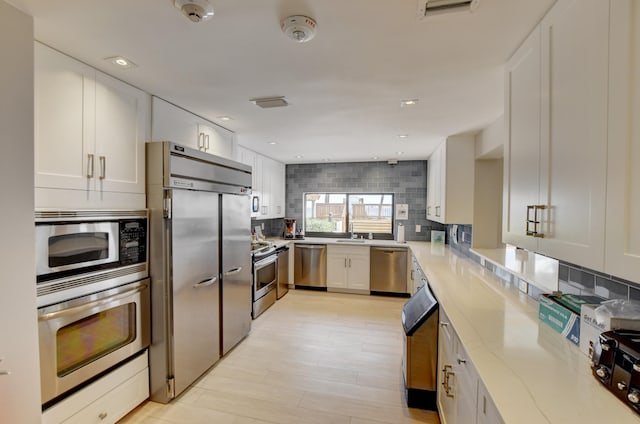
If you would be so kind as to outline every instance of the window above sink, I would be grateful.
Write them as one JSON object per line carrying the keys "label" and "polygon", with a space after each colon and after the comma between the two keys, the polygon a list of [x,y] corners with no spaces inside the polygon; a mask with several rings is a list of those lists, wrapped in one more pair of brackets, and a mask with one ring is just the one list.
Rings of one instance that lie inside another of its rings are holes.
{"label": "window above sink", "polygon": [[349,239],[343,242],[359,242],[351,238],[354,235],[367,237],[371,233],[374,239],[393,240],[394,216],[394,193],[332,193],[324,192],[322,193],[304,193],[304,230],[306,236],[317,237],[344,237]]}

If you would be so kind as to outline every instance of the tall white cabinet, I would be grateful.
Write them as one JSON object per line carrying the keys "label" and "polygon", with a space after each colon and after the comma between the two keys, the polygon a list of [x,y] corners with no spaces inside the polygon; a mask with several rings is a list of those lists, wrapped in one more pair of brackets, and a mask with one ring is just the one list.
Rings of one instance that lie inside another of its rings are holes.
{"label": "tall white cabinet", "polygon": [[504,241],[557,258],[598,269],[603,269],[605,184],[606,178],[608,54],[609,26],[609,2],[604,0],[559,0],[507,64],[505,114],[508,131],[508,138],[505,153],[505,198]]}
{"label": "tall white cabinet", "polygon": [[106,204],[103,193],[123,193],[136,195],[130,207],[144,206],[145,180],[145,161],[144,144],[147,138],[148,116],[148,95],[138,89],[100,72],[36,41],[35,46],[34,80],[35,112],[35,182],[37,207],[120,207],[122,203]]}
{"label": "tall white cabinet", "polygon": [[607,182],[605,272],[613,274],[637,282],[640,277],[640,118],[640,40],[640,2],[632,0],[616,0],[611,2],[609,105],[608,160]]}
{"label": "tall white cabinet", "polygon": [[0,423],[40,424],[41,409],[35,285],[35,257],[33,211],[34,206],[33,189],[34,174],[33,169],[34,146],[33,141],[33,18],[0,0],[0,49],[4,63],[0,69],[0,137],[6,150],[0,157],[0,191],[6,201],[0,225],[3,241],[0,245],[0,266],[2,272],[0,303]]}

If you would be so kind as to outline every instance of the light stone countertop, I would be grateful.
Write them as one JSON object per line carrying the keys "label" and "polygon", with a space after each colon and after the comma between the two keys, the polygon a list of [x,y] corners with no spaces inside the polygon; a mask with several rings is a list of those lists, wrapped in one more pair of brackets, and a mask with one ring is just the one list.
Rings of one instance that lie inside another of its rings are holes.
{"label": "light stone countertop", "polygon": [[279,242],[289,242],[297,244],[333,244],[337,245],[360,246],[387,247],[403,247],[408,249],[409,245],[407,242],[401,243],[394,240],[380,240],[356,239],[332,238],[307,237],[304,239],[291,239],[273,238],[267,239],[275,244]]}
{"label": "light stone countertop", "polygon": [[640,417],[607,390],[592,376],[588,358],[577,347],[538,319],[538,302],[513,287],[507,285],[488,270],[472,261],[459,255],[448,247],[424,242],[407,242],[426,275],[433,292],[446,312],[466,351],[493,400],[505,423],[531,424],[552,423],[562,424],[581,423],[640,423]]}

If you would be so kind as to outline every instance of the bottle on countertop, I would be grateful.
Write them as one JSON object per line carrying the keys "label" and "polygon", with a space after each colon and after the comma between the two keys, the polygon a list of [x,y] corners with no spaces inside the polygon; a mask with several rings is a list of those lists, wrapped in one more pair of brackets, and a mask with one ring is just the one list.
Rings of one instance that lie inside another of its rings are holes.
{"label": "bottle on countertop", "polygon": [[399,223],[397,228],[396,239],[397,242],[403,243],[405,242],[405,238],[404,225],[401,223]]}

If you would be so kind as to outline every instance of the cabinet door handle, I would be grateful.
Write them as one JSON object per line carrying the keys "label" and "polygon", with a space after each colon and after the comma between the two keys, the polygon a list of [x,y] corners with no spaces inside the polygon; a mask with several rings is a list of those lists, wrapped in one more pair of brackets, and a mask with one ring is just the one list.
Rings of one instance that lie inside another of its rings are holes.
{"label": "cabinet door handle", "polygon": [[432,207],[428,206],[427,207],[427,216],[430,216],[430,208]]}
{"label": "cabinet door handle", "polygon": [[102,420],[106,419],[108,415],[109,414],[105,412],[101,412],[98,416],[99,419]]}
{"label": "cabinet door handle", "polygon": [[[544,234],[540,232],[538,227],[541,223],[540,219],[538,215],[538,211],[545,210],[547,205],[527,205],[526,224],[526,236],[532,236],[536,238],[544,238]],[[533,210],[533,219],[531,219],[531,213]]]}
{"label": "cabinet door handle", "polygon": [[209,142],[210,136],[208,135],[203,136],[205,137],[206,144],[206,148],[205,148],[207,152],[210,148]]}
{"label": "cabinet door handle", "polygon": [[347,258],[344,258],[344,267],[347,268]]}
{"label": "cabinet door handle", "polygon": [[106,157],[104,156],[99,156],[100,170],[100,175],[99,177],[101,180],[106,178]]}
{"label": "cabinet door handle", "polygon": [[204,139],[205,135],[204,132],[200,132],[198,135],[198,149],[202,151],[203,151],[205,147],[204,143]]}
{"label": "cabinet door handle", "polygon": [[351,258],[348,259],[349,264],[349,268],[351,268]]}
{"label": "cabinet door handle", "polygon": [[87,157],[87,178],[93,178],[94,176],[94,154],[88,154]]}
{"label": "cabinet door handle", "polygon": [[440,217],[440,206],[436,206],[435,209],[435,215],[436,217]]}

